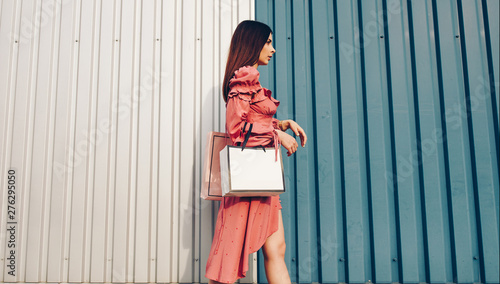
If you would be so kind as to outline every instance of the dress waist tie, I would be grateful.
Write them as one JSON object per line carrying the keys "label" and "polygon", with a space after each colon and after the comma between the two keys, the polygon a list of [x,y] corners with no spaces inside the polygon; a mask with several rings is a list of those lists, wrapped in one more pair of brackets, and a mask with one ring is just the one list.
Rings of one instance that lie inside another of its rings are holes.
{"label": "dress waist tie", "polygon": [[276,129],[274,129],[273,132],[273,136],[275,152],[275,162],[279,161],[278,160],[278,154],[279,148],[281,144],[280,140],[279,139],[278,133]]}

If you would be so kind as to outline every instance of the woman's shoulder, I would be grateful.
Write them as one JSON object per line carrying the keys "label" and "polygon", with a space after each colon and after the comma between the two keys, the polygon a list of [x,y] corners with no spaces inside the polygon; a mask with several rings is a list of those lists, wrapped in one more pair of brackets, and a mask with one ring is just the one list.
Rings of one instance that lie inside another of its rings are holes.
{"label": "woman's shoulder", "polygon": [[238,94],[247,95],[252,95],[259,92],[262,88],[259,81],[259,77],[260,73],[252,66],[244,66],[236,70],[234,76],[229,82],[229,86],[230,90],[228,95],[230,97],[234,96]]}
{"label": "woman's shoulder", "polygon": [[242,79],[250,79],[258,81],[260,73],[259,72],[255,67],[248,65],[250,66],[243,66],[241,67],[235,71],[233,79],[237,79],[235,80]]}

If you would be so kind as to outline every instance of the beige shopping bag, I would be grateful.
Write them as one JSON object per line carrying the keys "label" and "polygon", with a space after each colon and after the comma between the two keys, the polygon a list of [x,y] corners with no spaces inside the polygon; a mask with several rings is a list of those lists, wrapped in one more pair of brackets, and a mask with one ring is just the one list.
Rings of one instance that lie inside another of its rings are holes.
{"label": "beige shopping bag", "polygon": [[205,158],[203,170],[202,183],[202,188],[200,196],[206,200],[221,200],[222,198],[221,180],[220,167],[220,157],[219,153],[226,145],[229,138],[226,133],[216,132],[209,132],[205,149]]}

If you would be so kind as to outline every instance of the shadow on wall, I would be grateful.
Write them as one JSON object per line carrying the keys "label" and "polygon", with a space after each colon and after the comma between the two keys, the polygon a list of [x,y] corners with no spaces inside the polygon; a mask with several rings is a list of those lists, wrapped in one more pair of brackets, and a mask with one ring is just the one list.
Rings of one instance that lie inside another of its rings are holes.
{"label": "shadow on wall", "polygon": [[[192,145],[198,148],[194,151],[196,156],[192,162],[193,177],[189,188],[183,189],[179,189],[181,194],[189,194],[190,204],[180,204],[183,218],[180,222],[179,235],[187,236],[192,235],[191,238],[183,238],[179,240],[183,252],[188,250],[191,257],[185,257],[185,263],[179,265],[179,282],[199,281],[206,284],[209,280],[204,277],[205,274],[206,264],[211,245],[220,202],[200,199],[204,161],[206,138],[208,131],[219,131],[218,127],[220,123],[218,108],[216,106],[219,102],[220,91],[221,87],[217,86],[212,88],[209,92],[203,94],[200,111],[200,120],[195,122],[196,127],[194,140]],[[209,118],[211,113],[211,119],[206,119],[207,115]]]}

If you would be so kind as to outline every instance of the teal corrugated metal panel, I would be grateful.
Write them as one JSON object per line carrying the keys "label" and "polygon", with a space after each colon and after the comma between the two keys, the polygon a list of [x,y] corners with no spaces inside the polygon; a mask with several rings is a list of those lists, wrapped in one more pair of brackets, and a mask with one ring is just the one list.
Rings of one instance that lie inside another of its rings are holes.
{"label": "teal corrugated metal panel", "polygon": [[[364,53],[359,53],[363,70],[362,74],[364,87],[366,127],[367,134],[368,170],[368,181],[371,217],[371,222],[372,248],[373,252],[372,256],[373,278],[380,282],[387,282],[398,281],[398,269],[397,262],[392,260],[397,260],[397,251],[394,198],[394,186],[386,180],[387,173],[392,173],[389,118],[389,106],[386,81],[387,75],[384,66],[385,57],[383,41],[380,37],[383,33],[383,7],[381,1],[359,1],[363,4],[359,7],[360,15],[360,22],[369,24],[360,26],[365,35],[359,45],[364,47]],[[366,74],[374,74],[369,76]]]}
{"label": "teal corrugated metal panel", "polygon": [[[338,109],[337,98],[333,96],[336,79],[335,73],[331,72],[331,67],[335,65],[334,46],[329,37],[333,35],[334,20],[333,15],[333,6],[331,2],[316,1],[311,3],[311,11],[317,11],[311,19],[312,26],[321,26],[326,28],[311,31],[311,37],[320,44],[313,45],[312,55],[330,55],[327,60],[317,61],[313,59],[312,80],[313,92],[321,91],[330,95],[315,96],[314,107],[315,132],[321,135],[315,135],[317,145],[322,145],[316,148],[316,154],[318,173],[318,188],[328,189],[318,191],[318,219],[321,225],[318,230],[320,251],[318,257],[318,269],[325,278],[338,282],[346,277],[341,273],[345,270],[344,263],[337,260],[343,257],[343,246],[338,245],[343,243],[343,213],[340,168],[340,152],[338,146],[332,147],[334,145],[339,145],[339,127],[338,120],[333,120],[332,109]],[[321,131],[321,129],[335,129],[332,131]]]}
{"label": "teal corrugated metal panel", "polygon": [[[485,87],[487,92],[489,92],[492,99],[492,105],[496,114],[496,120],[493,120],[498,131],[499,112],[498,114],[499,100],[499,89],[500,85],[498,81],[500,74],[499,66],[500,62],[500,51],[499,47],[500,43],[499,24],[498,12],[500,9],[500,1],[496,0],[482,0],[482,9],[484,25],[484,33],[486,44],[486,49],[488,60],[489,81],[490,85]],[[496,136],[496,142],[497,150],[499,147],[499,134],[497,131]]]}
{"label": "teal corrugated metal panel", "polygon": [[[277,52],[269,67],[261,67],[261,83],[270,88],[281,103],[277,118],[293,118],[306,129],[309,139],[307,147],[285,161],[288,193],[281,196],[287,248],[286,261],[293,282],[305,283],[372,282],[499,283],[499,209],[498,144],[499,0],[440,0],[404,1],[395,0],[353,1],[281,1],[256,0],[256,19],[268,23],[272,28]],[[262,257],[260,253],[259,282],[266,282]]]}
{"label": "teal corrugated metal panel", "polygon": [[[494,120],[498,117],[492,113],[492,102],[484,88],[485,82],[489,79],[487,57],[485,41],[481,1],[458,1],[459,14],[460,42],[462,49],[462,58],[464,70],[464,82],[467,113],[467,126],[469,130],[469,139],[471,146],[471,159],[473,183],[474,203],[476,210],[476,225],[479,257],[483,262],[484,270],[480,271],[482,278],[488,281],[495,281],[499,280],[498,265],[499,248],[498,239],[498,228],[488,225],[489,220],[498,220],[497,212],[495,206],[498,201],[494,199],[495,195],[494,191],[498,189],[498,154],[495,158],[495,152],[498,151],[495,144],[496,137],[494,129]],[[497,263],[496,268],[490,265]]]}
{"label": "teal corrugated metal panel", "polygon": [[398,281],[399,277],[398,270],[398,249],[396,219],[395,195],[393,183],[387,181],[386,177],[392,178],[391,137],[391,129],[389,97],[387,95],[387,72],[385,68],[385,49],[383,39],[383,6],[381,1],[359,1],[363,4],[360,8],[361,22],[369,24],[361,25],[362,33],[367,35],[362,38],[359,46],[363,46],[364,53],[358,52],[363,63],[363,77],[366,115],[367,147],[369,163],[368,172],[371,213],[371,230],[373,252],[372,257],[372,268],[374,272],[374,278],[381,282],[389,282]]}
{"label": "teal corrugated metal panel", "polygon": [[[415,1],[408,9],[411,47],[413,92],[415,97],[417,140],[421,142],[418,160],[419,170],[420,189],[423,225],[422,224],[426,270],[426,279],[432,278],[434,282],[443,283],[452,278],[451,258],[450,254],[449,236],[449,224],[446,217],[447,213],[446,184],[443,148],[437,145],[437,139],[440,135],[440,121],[441,113],[439,101],[439,87],[437,83],[436,56],[436,51],[433,39],[434,21],[432,12],[432,1]],[[417,17],[413,15],[422,15]]]}
{"label": "teal corrugated metal panel", "polygon": [[470,148],[467,128],[463,127],[466,123],[462,116],[455,110],[461,110],[465,108],[465,103],[463,98],[464,90],[462,82],[462,65],[460,59],[461,50],[457,40],[458,33],[458,15],[454,1],[437,1],[435,5],[436,39],[440,52],[437,53],[438,59],[438,68],[442,109],[445,115],[442,123],[443,137],[448,141],[453,141],[453,143],[443,143],[446,158],[448,173],[448,201],[450,208],[450,229],[454,274],[457,281],[474,282],[474,269],[472,250],[471,234],[473,230],[470,223],[469,211],[471,212],[470,194],[472,186],[472,177],[468,152]]}
{"label": "teal corrugated metal panel", "polygon": [[[365,282],[365,279],[371,279],[368,255],[364,251],[370,251],[368,224],[366,184],[366,155],[364,145],[365,135],[364,131],[363,107],[359,57],[341,56],[338,59],[338,66],[342,71],[337,88],[341,94],[350,94],[346,96],[340,96],[339,103],[340,130],[342,134],[343,178],[343,194],[345,207],[344,215],[345,225],[344,229],[345,237],[347,273],[349,282],[358,283]],[[336,6],[338,15],[343,15],[337,19],[336,38],[347,46],[356,46],[356,40],[355,35],[357,31],[357,3],[353,1],[338,1]]]}

